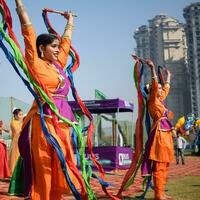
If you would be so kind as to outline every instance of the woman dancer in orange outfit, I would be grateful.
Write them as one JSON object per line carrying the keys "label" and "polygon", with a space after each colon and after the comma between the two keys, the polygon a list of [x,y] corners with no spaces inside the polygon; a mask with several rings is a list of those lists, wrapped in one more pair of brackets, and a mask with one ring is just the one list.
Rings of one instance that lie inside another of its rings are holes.
{"label": "woman dancer in orange outfit", "polygon": [[11,175],[12,175],[13,172],[16,164],[16,162],[19,156],[18,140],[20,135],[22,125],[23,113],[21,109],[17,108],[16,107],[13,111],[14,119],[11,121],[10,125],[11,131],[12,132],[11,135],[12,141],[10,149],[9,163],[9,167]]}
{"label": "woman dancer in orange outfit", "polygon": [[148,102],[148,110],[153,120],[153,124],[151,128],[151,132],[148,140],[146,146],[143,163],[142,164],[142,175],[147,176],[153,173],[153,178],[155,194],[155,200],[165,200],[172,199],[164,194],[165,187],[167,180],[167,176],[170,162],[174,161],[174,154],[172,134],[172,126],[169,120],[169,113],[170,113],[166,107],[163,102],[167,96],[169,92],[170,84],[170,79],[171,75],[169,71],[167,71],[167,79],[163,86],[157,82],[158,80],[153,62],[149,60],[145,63],[150,67],[151,71],[152,80],[151,84],[149,97]]}
{"label": "woman dancer in orange outfit", "polygon": [[[73,24],[73,14],[65,12],[64,16],[68,21],[61,42],[55,35],[49,34],[42,34],[38,36],[37,41],[35,32],[28,15],[23,5],[21,0],[15,0],[16,4],[16,8],[21,24],[25,45],[25,57],[27,62],[33,73],[34,78],[38,84],[42,84],[53,99],[59,110],[60,114],[75,123],[76,121],[70,107],[66,100],[69,88],[69,81],[63,70],[67,62],[67,58],[69,53],[71,41]],[[24,160],[25,168],[25,195],[28,196],[35,200],[57,200],[61,199],[63,193],[71,192],[65,179],[58,158],[55,151],[52,146],[49,145],[42,130],[39,110],[35,101],[32,107],[25,118],[23,123],[22,132],[19,139],[19,147],[20,153]],[[63,136],[57,134],[51,115],[51,111],[48,105],[44,102],[43,106],[43,110],[45,114],[45,122],[49,131],[57,140],[64,154],[71,163],[75,163],[71,142],[71,138],[69,126],[65,123],[61,121],[57,121],[58,127]],[[71,180],[76,187],[79,187],[80,183],[84,185],[80,173],[78,179],[71,170],[71,166],[67,165],[67,170]],[[81,189],[85,192],[85,187]]]}

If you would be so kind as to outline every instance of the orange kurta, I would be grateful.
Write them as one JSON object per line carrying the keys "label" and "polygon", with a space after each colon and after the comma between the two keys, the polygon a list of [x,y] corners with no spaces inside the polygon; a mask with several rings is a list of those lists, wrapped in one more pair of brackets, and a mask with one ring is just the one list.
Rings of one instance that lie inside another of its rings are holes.
{"label": "orange kurta", "polygon": [[153,121],[151,132],[155,131],[155,133],[150,150],[149,159],[154,161],[153,162],[153,168],[152,170],[153,174],[153,178],[155,193],[155,199],[160,199],[164,197],[164,191],[167,180],[168,169],[169,167],[169,163],[173,161],[174,159],[174,148],[172,134],[170,125],[169,127],[162,126],[163,121],[168,122],[167,110],[162,101],[166,98],[169,92],[169,88],[170,88],[169,84],[164,84],[162,94],[159,98],[158,95],[158,82],[155,80],[153,80],[152,83],[151,91],[148,103],[148,109]]}
{"label": "orange kurta", "polygon": [[169,84],[165,84],[163,88],[163,91],[161,97],[157,97],[158,91],[158,82],[154,80],[153,79],[152,84],[151,91],[148,103],[148,109],[151,116],[153,120],[152,130],[155,129],[155,134],[153,142],[151,147],[149,159],[156,161],[163,162],[172,162],[174,159],[174,154],[173,141],[171,129],[163,129],[161,126],[161,120],[167,116],[165,116],[166,108],[162,102],[167,96],[170,88]]}
{"label": "orange kurta", "polygon": [[[31,119],[31,143],[32,165],[33,166],[32,173],[33,180],[32,183],[32,191],[31,195],[32,199],[37,200],[51,200],[60,199],[62,194],[70,191],[70,190],[66,182],[61,168],[60,163],[52,147],[47,142],[42,130],[41,126],[40,117],[38,113],[38,107],[35,102],[27,115],[24,121],[23,128]],[[28,62],[29,66],[33,71],[33,78],[39,80],[39,82],[45,86],[50,95],[53,95],[60,84],[59,74],[56,68],[39,58],[37,54],[36,43],[36,35],[34,30],[32,26],[24,27],[22,31],[24,37],[25,45],[25,57]],[[61,39],[60,47],[60,51],[58,59],[58,64],[63,68],[65,67],[70,47],[70,41],[67,39]],[[72,148],[71,143],[71,137],[69,128],[67,124],[60,122],[59,126],[61,130],[65,134],[71,159],[75,162]],[[45,119],[46,125],[50,133],[56,138],[62,149],[65,156],[66,154],[65,145],[58,136],[55,131],[51,118],[46,117]],[[67,166],[70,177],[72,181],[77,188],[78,182],[69,167]]]}
{"label": "orange kurta", "polygon": [[18,140],[20,135],[22,124],[20,121],[13,119],[11,122],[10,126],[11,128],[12,133],[11,138],[12,136],[12,141],[10,149],[9,162],[9,169],[11,174],[13,173],[17,160],[19,156]]}

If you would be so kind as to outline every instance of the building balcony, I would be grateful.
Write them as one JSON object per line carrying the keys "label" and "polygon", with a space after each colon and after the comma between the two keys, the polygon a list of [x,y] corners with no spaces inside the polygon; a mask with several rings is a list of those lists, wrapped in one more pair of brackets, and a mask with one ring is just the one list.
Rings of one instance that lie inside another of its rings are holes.
{"label": "building balcony", "polygon": [[164,46],[163,44],[164,48],[180,48],[182,46],[179,44],[164,44]]}
{"label": "building balcony", "polygon": [[179,48],[181,45],[181,40],[177,39],[173,39],[169,40],[164,40],[163,43],[165,48]]}
{"label": "building balcony", "polygon": [[180,26],[172,26],[168,25],[170,26],[163,26],[162,28],[165,30],[176,30],[180,29]]}
{"label": "building balcony", "polygon": [[181,39],[164,39],[164,41],[163,42],[167,44],[176,44],[181,42]]}

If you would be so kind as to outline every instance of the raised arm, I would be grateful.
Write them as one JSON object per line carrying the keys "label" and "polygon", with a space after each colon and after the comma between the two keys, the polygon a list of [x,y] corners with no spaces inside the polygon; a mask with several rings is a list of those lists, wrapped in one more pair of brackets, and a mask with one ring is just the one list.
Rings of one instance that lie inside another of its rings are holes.
{"label": "raised arm", "polygon": [[163,87],[163,89],[161,98],[162,102],[167,96],[169,92],[170,86],[171,74],[169,70],[166,70],[167,76],[165,83]]}
{"label": "raised arm", "polygon": [[22,0],[15,0],[16,6],[16,11],[18,14],[20,20],[21,26],[28,25],[32,24],[31,23],[30,19],[26,10],[22,2]]}
{"label": "raised arm", "polygon": [[148,59],[147,58],[146,63],[150,68],[151,69],[151,73],[152,81],[154,78],[157,82],[157,77],[154,63],[152,61]]}
{"label": "raised arm", "polygon": [[61,37],[65,38],[68,38],[70,41],[72,38],[72,33],[74,25],[73,18],[73,14],[70,12],[66,12],[66,14],[64,14],[64,16],[67,20],[67,24],[64,30],[63,36]]}
{"label": "raised arm", "polygon": [[26,66],[29,68],[30,66],[35,73],[36,74],[37,69],[34,68],[39,65],[35,65],[35,64],[38,60],[38,57],[36,45],[36,34],[33,26],[26,10],[23,4],[22,0],[15,0],[16,4],[16,9],[21,25],[22,33],[24,38],[25,48],[25,54],[26,62],[30,65]]}
{"label": "raised arm", "polygon": [[65,28],[64,31],[63,35],[62,35],[60,47],[60,52],[58,57],[58,61],[63,68],[64,68],[67,62],[67,60],[71,44],[72,34],[74,25],[73,20],[73,14],[70,12],[65,12],[65,14],[63,16],[67,19],[67,23]]}
{"label": "raised arm", "polygon": [[157,97],[158,89],[158,81],[157,77],[154,63],[150,60],[146,60],[146,64],[150,67],[151,71],[151,77],[152,81],[151,82],[151,87],[149,99],[149,100],[153,99],[152,100],[156,98]]}

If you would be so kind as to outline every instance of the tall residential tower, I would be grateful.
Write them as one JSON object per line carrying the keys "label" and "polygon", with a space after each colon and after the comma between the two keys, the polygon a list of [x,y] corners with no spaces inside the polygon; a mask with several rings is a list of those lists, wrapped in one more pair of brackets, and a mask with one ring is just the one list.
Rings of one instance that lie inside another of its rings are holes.
{"label": "tall residential tower", "polygon": [[184,8],[183,13],[183,15],[186,21],[185,29],[187,41],[188,51],[188,64],[190,81],[191,101],[192,108],[192,112],[198,116],[200,116],[200,2],[196,3],[194,3]]}

